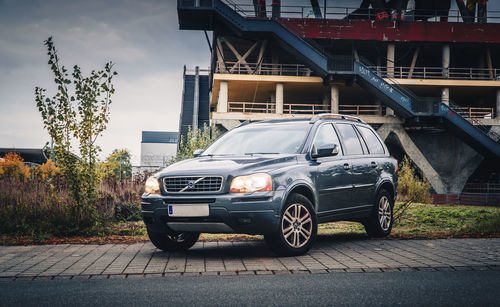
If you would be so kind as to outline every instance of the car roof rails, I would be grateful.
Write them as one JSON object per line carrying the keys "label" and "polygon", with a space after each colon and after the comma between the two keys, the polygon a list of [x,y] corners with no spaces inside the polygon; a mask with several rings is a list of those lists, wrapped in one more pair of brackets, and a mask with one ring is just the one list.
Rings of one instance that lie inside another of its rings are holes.
{"label": "car roof rails", "polygon": [[328,113],[324,113],[315,116],[311,118],[310,123],[312,124],[316,122],[321,119],[325,118],[330,119],[339,119],[350,120],[366,124],[367,123],[357,117],[352,116],[348,115],[340,114]]}

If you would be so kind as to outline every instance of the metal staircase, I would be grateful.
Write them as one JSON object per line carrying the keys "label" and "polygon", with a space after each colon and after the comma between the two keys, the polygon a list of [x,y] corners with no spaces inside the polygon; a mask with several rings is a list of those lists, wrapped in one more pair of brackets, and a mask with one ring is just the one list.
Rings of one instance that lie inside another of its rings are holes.
{"label": "metal staircase", "polygon": [[354,61],[353,57],[326,55],[302,39],[275,20],[246,18],[240,15],[236,5],[229,6],[221,0],[178,0],[178,13],[180,29],[193,30],[216,30],[220,28],[229,28],[238,35],[250,36],[255,35],[261,37],[265,35],[270,36],[278,42],[287,50],[310,67],[316,74],[322,77],[327,81],[339,78],[351,78],[363,88],[381,100],[384,104],[393,109],[398,116],[413,122],[423,120],[427,122],[437,121],[459,136],[467,143],[483,155],[500,158],[500,145],[496,136],[490,133],[482,127],[475,126],[461,116],[447,105],[438,100],[421,98],[393,82],[389,83],[372,71],[365,65],[359,61]]}

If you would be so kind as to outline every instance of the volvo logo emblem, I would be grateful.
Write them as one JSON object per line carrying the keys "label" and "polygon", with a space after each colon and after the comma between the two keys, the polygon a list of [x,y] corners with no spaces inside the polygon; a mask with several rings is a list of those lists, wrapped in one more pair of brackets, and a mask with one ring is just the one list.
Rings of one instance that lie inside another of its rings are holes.
{"label": "volvo logo emblem", "polygon": [[190,181],[187,186],[189,189],[193,189],[195,186],[195,182],[191,181]]}

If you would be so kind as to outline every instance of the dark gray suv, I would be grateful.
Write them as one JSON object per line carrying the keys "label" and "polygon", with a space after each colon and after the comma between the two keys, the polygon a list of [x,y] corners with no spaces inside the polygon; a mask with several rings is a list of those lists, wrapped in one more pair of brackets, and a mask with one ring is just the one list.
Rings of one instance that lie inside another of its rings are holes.
{"label": "dark gray suv", "polygon": [[268,246],[279,255],[299,255],[308,252],[316,237],[318,224],[342,220],[362,222],[369,236],[386,237],[392,229],[392,210],[396,195],[397,173],[397,161],[389,155],[387,148],[372,128],[361,120],[350,116],[331,114],[323,114],[309,119],[277,120],[246,123],[226,133],[195,158],[172,164],[146,181],[146,192],[142,197],[142,214],[151,242],[164,251],[189,249],[197,240],[200,233],[230,233],[263,234]]}

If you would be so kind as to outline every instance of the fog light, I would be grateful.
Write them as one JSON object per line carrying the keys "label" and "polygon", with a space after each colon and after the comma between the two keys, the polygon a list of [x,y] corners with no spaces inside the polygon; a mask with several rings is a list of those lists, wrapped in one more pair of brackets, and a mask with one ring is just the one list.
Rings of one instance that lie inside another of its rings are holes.
{"label": "fog light", "polygon": [[240,217],[242,218],[238,218],[237,221],[241,224],[250,224],[252,221],[253,220],[249,217]]}

